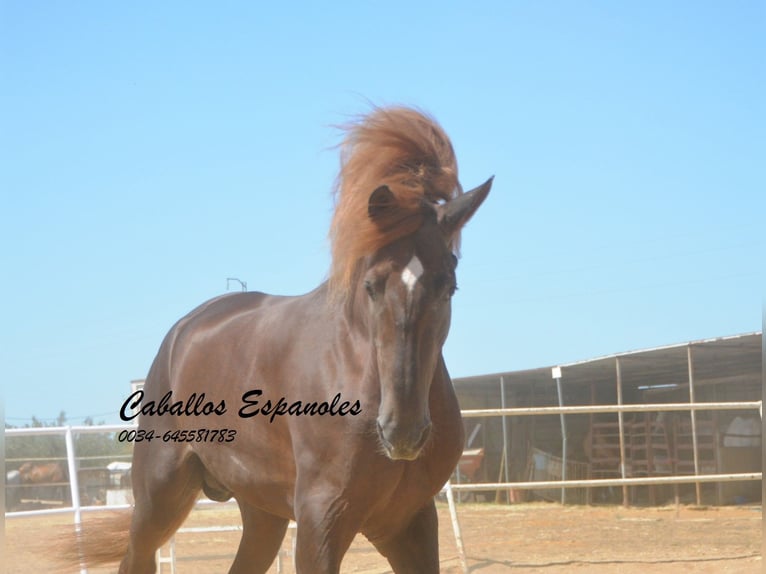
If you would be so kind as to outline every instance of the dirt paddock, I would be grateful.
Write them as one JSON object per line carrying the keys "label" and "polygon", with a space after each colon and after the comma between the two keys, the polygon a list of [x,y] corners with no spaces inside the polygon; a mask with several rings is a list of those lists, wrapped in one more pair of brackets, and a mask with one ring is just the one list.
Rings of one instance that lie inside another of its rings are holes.
{"label": "dirt paddock", "polygon": [[[512,505],[464,504],[457,507],[471,573],[488,574],[505,572],[558,574],[566,572],[639,574],[680,572],[712,574],[761,573],[762,510],[760,506],[698,508],[685,506],[677,507],[642,508],[563,506],[550,503]],[[59,516],[6,519],[5,564],[8,574],[34,574],[53,570],[54,557],[40,552],[38,543],[48,534],[56,531],[53,525],[66,525],[72,517]],[[226,573],[238,544],[239,532],[178,533],[176,542],[177,574]],[[387,564],[364,538],[358,536],[342,563],[342,573],[384,574],[392,572]],[[446,505],[439,505],[440,522],[441,572],[449,574],[461,573],[456,545]],[[236,508],[216,507],[209,510],[194,510],[184,527],[237,525],[239,520]],[[293,573],[290,551],[291,530],[283,543],[283,573]],[[93,574],[114,572],[117,568],[89,570]],[[162,573],[170,572],[169,565],[163,565]]]}

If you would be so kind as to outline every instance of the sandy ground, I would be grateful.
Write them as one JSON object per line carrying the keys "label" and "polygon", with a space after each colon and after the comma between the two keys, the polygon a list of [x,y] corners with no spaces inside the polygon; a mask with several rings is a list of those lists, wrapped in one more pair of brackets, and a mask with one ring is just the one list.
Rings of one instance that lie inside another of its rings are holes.
{"label": "sandy ground", "polygon": [[[762,514],[760,506],[706,508],[680,507],[641,508],[562,506],[550,502],[512,505],[464,504],[459,506],[459,518],[470,572],[484,574],[508,572],[557,574],[576,572],[602,574],[617,572],[628,574],[664,573],[737,574],[762,572]],[[36,574],[52,570],[55,557],[40,548],[39,542],[56,531],[56,526],[71,523],[71,516],[10,519],[6,520],[5,571],[12,574]],[[223,573],[227,571],[239,540],[239,532],[179,533],[176,538],[177,574]],[[387,564],[364,538],[359,535],[344,560],[341,569],[342,573],[381,574],[392,572]],[[460,560],[446,505],[440,505],[441,571],[448,574],[461,574]],[[186,522],[185,527],[236,525],[239,517],[236,508],[217,507],[210,510],[195,510]],[[290,551],[291,533],[283,543],[282,572],[293,573]],[[93,574],[116,572],[115,568],[89,570]],[[169,565],[164,565],[161,572],[170,573]]]}

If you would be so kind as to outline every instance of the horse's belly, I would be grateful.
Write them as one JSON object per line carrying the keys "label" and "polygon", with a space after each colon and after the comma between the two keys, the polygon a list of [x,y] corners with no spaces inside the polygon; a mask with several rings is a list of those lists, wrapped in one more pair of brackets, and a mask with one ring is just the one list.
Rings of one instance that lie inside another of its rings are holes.
{"label": "horse's belly", "polygon": [[280,441],[264,439],[254,440],[243,437],[235,444],[228,445],[214,444],[199,445],[193,449],[203,466],[203,483],[205,492],[211,499],[218,500],[232,496],[239,501],[280,516],[291,517],[293,513],[293,495],[295,487],[295,467],[290,448],[279,448]]}

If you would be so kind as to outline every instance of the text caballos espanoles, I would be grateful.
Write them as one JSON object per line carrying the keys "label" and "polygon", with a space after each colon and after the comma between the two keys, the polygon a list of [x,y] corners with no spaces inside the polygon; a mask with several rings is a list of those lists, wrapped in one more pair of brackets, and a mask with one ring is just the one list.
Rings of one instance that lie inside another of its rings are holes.
{"label": "text caballos espanoles", "polygon": [[[279,416],[356,416],[362,411],[359,399],[352,403],[347,400],[342,400],[341,394],[337,393],[330,401],[314,402],[305,402],[298,400],[291,402],[281,396],[276,402],[268,399],[261,403],[259,399],[263,393],[259,388],[244,392],[241,399],[242,404],[237,412],[240,418],[250,418],[259,415],[269,417],[271,423]],[[172,391],[168,391],[159,401],[149,401],[143,404],[144,390],[137,390],[126,399],[120,410],[120,418],[125,421],[129,421],[139,416],[199,416],[222,415],[227,412],[227,406],[224,400],[216,401],[207,399],[205,393],[193,393],[185,400],[174,400]]]}

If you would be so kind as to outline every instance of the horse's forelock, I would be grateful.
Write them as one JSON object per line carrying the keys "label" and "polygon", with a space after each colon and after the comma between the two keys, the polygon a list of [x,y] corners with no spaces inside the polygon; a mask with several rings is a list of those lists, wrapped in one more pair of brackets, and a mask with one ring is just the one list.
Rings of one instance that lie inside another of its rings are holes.
{"label": "horse's forelock", "polygon": [[[332,293],[338,296],[349,292],[361,258],[374,252],[400,238],[413,233],[422,225],[424,216],[424,203],[438,203],[447,201],[462,193],[458,180],[457,162],[450,140],[436,121],[421,111],[396,106],[395,108],[376,108],[369,114],[343,127],[346,135],[341,145],[341,168],[335,187],[336,207],[330,231],[333,259],[329,282]],[[391,211],[384,221],[372,221],[368,215],[368,200],[373,190],[384,184],[388,186],[396,201],[396,209]],[[452,247],[456,250],[458,237]]]}

